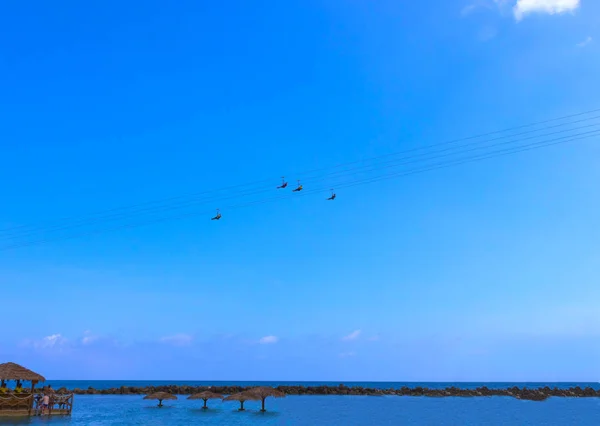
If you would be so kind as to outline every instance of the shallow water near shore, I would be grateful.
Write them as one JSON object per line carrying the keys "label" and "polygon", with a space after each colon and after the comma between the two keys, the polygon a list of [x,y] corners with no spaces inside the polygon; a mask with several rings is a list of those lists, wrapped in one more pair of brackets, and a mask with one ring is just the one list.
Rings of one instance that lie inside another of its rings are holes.
{"label": "shallow water near shore", "polygon": [[233,402],[209,401],[209,411],[200,410],[203,401],[191,401],[182,396],[176,401],[166,401],[164,408],[156,408],[156,401],[148,401],[137,395],[77,395],[75,399],[73,414],[70,418],[44,417],[17,419],[0,418],[0,425],[8,424],[93,426],[116,425],[303,425],[519,425],[589,425],[600,424],[600,398],[551,398],[542,402],[523,401],[508,397],[459,398],[453,397],[440,398],[387,396],[383,397],[357,396],[289,396],[284,399],[267,399],[267,413],[259,413],[260,403],[250,401],[245,404],[247,411],[238,413],[239,403]]}

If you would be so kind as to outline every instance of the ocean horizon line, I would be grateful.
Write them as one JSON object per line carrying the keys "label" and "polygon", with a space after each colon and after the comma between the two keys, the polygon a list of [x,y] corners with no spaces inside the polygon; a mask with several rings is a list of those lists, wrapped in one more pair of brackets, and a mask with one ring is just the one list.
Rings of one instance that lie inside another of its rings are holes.
{"label": "ocean horizon line", "polygon": [[242,380],[228,379],[220,379],[216,380],[206,379],[78,379],[48,378],[45,382],[145,382],[178,383],[183,382],[206,383],[335,383],[339,384],[352,383],[388,383],[423,384],[431,383],[432,384],[484,384],[488,383],[493,384],[515,384],[524,383],[545,384],[549,383],[564,384],[570,384],[577,383],[581,384],[590,383],[600,383],[600,381],[592,381],[566,380],[556,381],[540,380],[512,381],[508,380],[496,381],[461,380],[453,381],[444,380],[440,381],[425,380],[421,381],[385,380],[256,380],[246,379]]}

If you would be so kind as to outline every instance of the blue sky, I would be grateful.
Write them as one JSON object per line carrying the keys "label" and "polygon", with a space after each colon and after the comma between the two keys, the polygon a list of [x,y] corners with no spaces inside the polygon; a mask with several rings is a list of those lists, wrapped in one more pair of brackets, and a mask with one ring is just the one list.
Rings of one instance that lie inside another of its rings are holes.
{"label": "blue sky", "polygon": [[[218,223],[208,220],[218,205],[203,206],[199,215],[0,252],[0,281],[4,317],[17,325],[0,329],[0,360],[17,361],[54,379],[410,380],[600,380],[599,208],[600,148],[595,138],[582,141],[338,191],[338,200],[325,204],[323,193],[228,211]],[[283,174],[294,183],[296,173],[598,108],[600,4],[590,0],[373,2],[303,1],[276,2],[118,2],[6,3],[0,9],[0,101],[1,195],[0,229],[24,225],[47,226],[61,219],[273,177],[273,188]]]}

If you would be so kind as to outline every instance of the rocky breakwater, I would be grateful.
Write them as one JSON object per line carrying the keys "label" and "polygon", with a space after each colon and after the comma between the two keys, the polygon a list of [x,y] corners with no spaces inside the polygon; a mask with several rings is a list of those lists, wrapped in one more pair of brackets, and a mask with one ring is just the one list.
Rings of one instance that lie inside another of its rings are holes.
{"label": "rocky breakwater", "polygon": [[[550,397],[600,397],[600,390],[595,390],[590,387],[553,388],[547,387],[536,388],[514,387],[498,389],[485,387],[471,388],[467,389],[455,387],[439,388],[415,387],[407,387],[383,389],[356,386],[350,387],[341,384],[337,386],[279,386],[278,389],[288,395],[344,395],[385,396],[460,397],[480,397],[503,396],[525,400],[542,401]],[[210,387],[202,386],[198,387],[192,386],[166,385],[162,386],[134,387],[122,386],[118,388],[102,389],[95,389],[91,387],[87,389],[81,389],[77,388],[70,390],[64,388],[58,389],[59,393],[71,392],[81,395],[144,395],[156,392],[167,392],[180,395],[188,395],[208,390],[226,395],[234,394],[251,388],[250,387],[234,386],[214,386]]]}

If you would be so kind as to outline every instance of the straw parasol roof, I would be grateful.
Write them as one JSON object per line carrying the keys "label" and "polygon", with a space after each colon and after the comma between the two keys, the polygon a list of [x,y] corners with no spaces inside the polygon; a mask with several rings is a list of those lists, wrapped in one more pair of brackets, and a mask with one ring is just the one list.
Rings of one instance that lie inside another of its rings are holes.
{"label": "straw parasol roof", "polygon": [[251,393],[257,396],[261,399],[269,397],[282,398],[286,396],[283,392],[277,389],[270,387],[264,386],[256,387],[251,389],[245,392]]}
{"label": "straw parasol roof", "polygon": [[204,402],[203,409],[207,409],[207,400],[212,399],[222,399],[223,395],[209,391],[206,391],[198,393],[189,396],[188,399],[191,400],[203,400]]}
{"label": "straw parasol roof", "polygon": [[271,387],[264,386],[256,387],[245,392],[251,394],[257,397],[262,402],[262,406],[261,410],[262,412],[266,411],[265,408],[265,399],[268,397],[282,398],[286,396],[283,392],[277,389]]}
{"label": "straw parasol roof", "polygon": [[189,396],[187,399],[194,400],[199,400],[218,399],[222,399],[223,395],[209,391],[206,391],[198,393]]}
{"label": "straw parasol roof", "polygon": [[46,381],[44,377],[26,368],[11,362],[0,364],[0,380],[16,380],[37,382],[41,382]]}
{"label": "straw parasol roof", "polygon": [[240,403],[240,407],[239,411],[244,411],[244,402],[247,401],[257,401],[261,399],[256,395],[248,392],[249,391],[245,391],[243,392],[237,393],[229,396],[223,399],[223,401],[239,401]]}
{"label": "straw parasol roof", "polygon": [[158,400],[159,402],[158,406],[162,408],[162,401],[165,400],[177,400],[177,396],[166,392],[156,392],[145,396],[143,399],[146,400]]}
{"label": "straw parasol roof", "polygon": [[254,401],[260,400],[261,399],[257,396],[248,392],[249,391],[245,391],[239,393],[233,394],[223,399],[225,401],[240,401],[240,402],[249,400]]}

